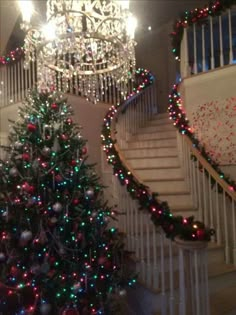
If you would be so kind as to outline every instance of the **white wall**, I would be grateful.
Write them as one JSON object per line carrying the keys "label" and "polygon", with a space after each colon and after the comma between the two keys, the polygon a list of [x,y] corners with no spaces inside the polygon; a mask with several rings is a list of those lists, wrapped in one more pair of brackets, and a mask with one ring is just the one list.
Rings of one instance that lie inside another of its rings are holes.
{"label": "white wall", "polygon": [[17,1],[13,0],[0,0],[0,55],[2,55],[3,54],[8,41],[11,34],[15,25],[17,19],[19,15],[19,11],[17,3]]}
{"label": "white wall", "polygon": [[192,126],[197,137],[214,159],[216,161],[221,165],[236,165],[236,85],[235,81],[236,73],[236,65],[232,65],[221,68],[189,77],[184,79],[180,87],[181,97],[183,101],[183,105],[186,111],[191,126]]}

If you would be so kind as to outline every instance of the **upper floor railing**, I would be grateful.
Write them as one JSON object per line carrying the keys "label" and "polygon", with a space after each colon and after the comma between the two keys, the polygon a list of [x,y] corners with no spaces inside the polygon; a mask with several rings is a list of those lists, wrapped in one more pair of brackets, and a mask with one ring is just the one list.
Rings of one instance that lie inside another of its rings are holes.
{"label": "upper floor railing", "polygon": [[191,75],[215,69],[230,64],[236,63],[236,7],[232,5],[234,1],[228,2],[218,0],[201,9],[196,9],[186,13],[176,24],[172,36],[173,51],[176,55],[176,59],[180,59],[181,77],[184,78]]}
{"label": "upper floor railing", "polygon": [[[22,53],[17,55],[17,49],[11,58],[9,55],[10,62],[7,62],[8,57],[0,58],[0,107],[4,107],[13,104],[21,102],[25,99],[29,90],[37,87],[37,76],[41,74],[37,70],[37,62],[31,62],[25,67],[23,50],[19,49]],[[118,104],[124,97],[121,91],[126,90],[128,94],[133,90],[134,83],[131,79],[124,89],[124,81],[116,82],[111,78],[103,79],[104,90],[107,92],[103,93],[101,88],[99,101],[111,104]],[[61,74],[58,72],[55,82],[54,88],[60,91],[63,90],[70,94],[86,97],[88,96],[79,90],[79,77],[74,75],[72,79],[65,80],[61,78]]]}

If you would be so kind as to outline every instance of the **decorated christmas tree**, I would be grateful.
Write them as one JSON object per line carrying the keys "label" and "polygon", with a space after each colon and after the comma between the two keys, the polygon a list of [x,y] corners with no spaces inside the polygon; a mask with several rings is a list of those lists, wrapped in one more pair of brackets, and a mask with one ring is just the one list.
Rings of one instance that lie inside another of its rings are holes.
{"label": "decorated christmas tree", "polygon": [[102,197],[103,189],[94,170],[94,166],[87,163],[86,143],[81,136],[79,126],[72,121],[72,110],[62,95],[55,93],[39,93],[35,91],[30,94],[24,105],[19,111],[19,118],[13,125],[9,136],[10,146],[8,160],[0,162],[0,195],[1,199],[0,218],[0,313],[5,315],[32,314],[71,315],[116,314],[114,302],[121,293],[126,282],[123,267],[123,244],[120,233],[109,225],[109,219],[115,216],[116,211],[109,207]]}

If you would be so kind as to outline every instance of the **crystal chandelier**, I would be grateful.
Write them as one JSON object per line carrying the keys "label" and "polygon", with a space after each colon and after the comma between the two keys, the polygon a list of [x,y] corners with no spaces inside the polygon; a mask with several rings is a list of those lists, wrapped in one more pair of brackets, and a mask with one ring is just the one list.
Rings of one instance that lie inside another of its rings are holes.
{"label": "crystal chandelier", "polygon": [[26,33],[25,40],[25,65],[37,60],[38,88],[43,89],[55,87],[65,92],[73,85],[73,89],[77,89],[80,94],[95,102],[101,98],[105,91],[109,86],[114,85],[121,90],[122,95],[126,93],[127,85],[128,81],[133,78],[135,69],[134,34],[136,23],[135,19],[129,11],[129,1],[125,0],[118,1],[112,0],[47,0],[47,24],[43,27],[34,27],[30,21],[31,15],[28,10],[32,8],[27,1],[21,1],[23,21],[22,28]]}

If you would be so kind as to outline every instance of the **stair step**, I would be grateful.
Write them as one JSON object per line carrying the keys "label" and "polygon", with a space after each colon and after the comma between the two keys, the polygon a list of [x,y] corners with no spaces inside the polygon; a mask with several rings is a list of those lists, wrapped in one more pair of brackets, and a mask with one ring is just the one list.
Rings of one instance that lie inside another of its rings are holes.
{"label": "stair step", "polygon": [[171,121],[168,117],[164,118],[158,118],[154,116],[153,119],[150,120],[149,123],[150,126],[159,126],[166,125],[170,125],[174,126],[173,125],[172,119]]}
{"label": "stair step", "polygon": [[169,113],[167,112],[163,112],[165,113],[158,113],[153,116],[154,117],[158,118],[156,119],[169,118]]}
{"label": "stair step", "polygon": [[211,315],[235,315],[236,313],[236,286],[230,286],[228,287],[223,289],[211,295],[210,296],[210,305]]}
{"label": "stair step", "polygon": [[122,150],[126,158],[131,158],[136,157],[140,158],[155,157],[165,157],[176,156],[178,155],[177,148],[177,147],[157,148],[153,147],[155,148],[150,148],[142,149],[138,148],[134,149],[126,149]]}
{"label": "stair step", "polygon": [[143,132],[145,133],[139,133],[134,136],[130,139],[130,141],[134,140],[135,141],[157,139],[157,140],[162,139],[166,140],[169,139],[175,139],[176,142],[176,130],[168,130],[170,131],[160,132],[155,132],[149,133]]}
{"label": "stair step", "polygon": [[176,131],[176,130],[173,125],[174,124],[167,123],[169,124],[163,124],[160,126],[157,125],[151,126],[148,124],[148,125],[143,127],[138,130],[138,134],[140,133],[144,133],[161,132],[172,131]]}
{"label": "stair step", "polygon": [[156,147],[163,148],[172,147],[176,147],[176,138],[170,138],[168,139],[154,139],[138,141],[129,141],[127,142],[128,146],[128,148],[132,149],[137,148],[149,148]]}
{"label": "stair step", "polygon": [[177,180],[181,178],[182,179],[183,178],[183,174],[181,169],[180,167],[176,167],[174,168],[167,168],[169,169],[161,168],[134,168],[137,173],[142,180],[146,182],[146,181],[159,180]]}
{"label": "stair step", "polygon": [[145,158],[128,158],[127,160],[132,167],[132,168],[136,169],[137,168],[143,168],[147,167],[149,168],[154,167],[152,168],[161,167],[166,167],[164,168],[173,167],[178,167],[179,165],[179,161],[178,157],[149,157]]}

